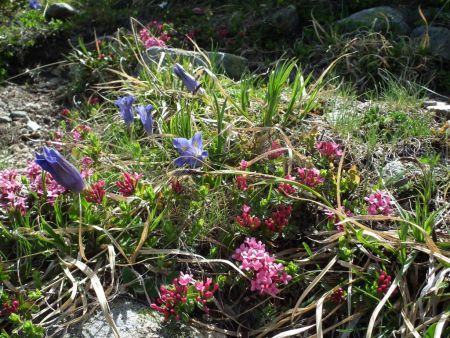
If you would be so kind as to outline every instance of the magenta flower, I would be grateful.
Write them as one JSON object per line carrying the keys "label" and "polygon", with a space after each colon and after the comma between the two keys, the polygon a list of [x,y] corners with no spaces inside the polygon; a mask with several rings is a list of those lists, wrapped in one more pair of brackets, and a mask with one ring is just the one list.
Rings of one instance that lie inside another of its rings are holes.
{"label": "magenta flower", "polygon": [[246,191],[248,188],[247,181],[247,177],[245,176],[237,176],[236,179],[236,184],[238,189],[242,191]]}
{"label": "magenta flower", "polygon": [[246,170],[248,166],[248,162],[246,160],[242,159],[240,162],[240,167],[239,165],[240,170]]}
{"label": "magenta flower", "polygon": [[125,172],[121,175],[123,175],[123,181],[120,181],[116,182],[116,186],[117,186],[119,191],[123,196],[127,197],[133,195],[136,189],[137,185],[139,181],[142,176],[142,174],[138,174],[136,173],[132,174]]}
{"label": "magenta flower", "polygon": [[315,146],[315,147],[319,152],[321,155],[326,156],[331,158],[335,157],[338,158],[342,156],[343,152],[339,147],[339,145],[333,142],[318,142]]}
{"label": "magenta flower", "polygon": [[158,47],[167,47],[166,43],[169,39],[167,35],[166,34],[159,38],[156,37],[152,35],[151,34],[146,28],[144,28],[139,31],[140,38],[145,47],[145,48]]}
{"label": "magenta flower", "polygon": [[383,215],[388,216],[392,214],[393,212],[392,206],[394,203],[387,192],[378,190],[367,197],[363,198],[368,202],[368,215]]}
{"label": "magenta flower", "polygon": [[188,274],[184,274],[183,272],[180,272],[180,275],[178,281],[179,284],[184,286],[189,285],[192,279],[192,275]]}
{"label": "magenta flower", "polygon": [[86,200],[91,203],[101,204],[106,193],[104,189],[105,183],[102,179],[96,183],[91,184],[88,191],[86,195]]}
{"label": "magenta flower", "polygon": [[5,170],[0,172],[0,208],[3,208],[7,210],[18,210],[23,216],[27,209],[26,198],[22,196],[25,194],[25,187],[18,179],[18,173],[14,170]]}
{"label": "magenta flower", "polygon": [[232,258],[240,262],[240,268],[253,273],[253,278],[251,282],[251,291],[258,291],[261,295],[266,294],[273,296],[280,292],[278,285],[281,284],[286,284],[293,278],[286,273],[283,265],[275,263],[275,257],[268,254],[265,249],[265,245],[260,241],[257,242],[255,238],[247,238],[235,251]]}
{"label": "magenta flower", "polygon": [[36,155],[35,162],[44,170],[50,173],[55,180],[58,183],[65,188],[74,192],[81,192],[85,187],[85,183],[79,171],[69,162],[56,150],[51,148],[48,148],[44,146],[42,154],[37,153]]}
{"label": "magenta flower", "polygon": [[[277,188],[278,191],[283,194],[287,195],[291,195],[295,193],[296,191],[296,187],[288,183],[280,183]],[[295,181],[296,179],[296,178],[290,175],[286,175],[285,178],[286,179],[291,181]]]}
{"label": "magenta flower", "polygon": [[303,168],[299,168],[297,169],[298,173],[298,178],[299,178],[298,182],[307,186],[313,188],[323,183],[325,179],[321,177],[320,172],[319,170],[315,168],[311,169]]}

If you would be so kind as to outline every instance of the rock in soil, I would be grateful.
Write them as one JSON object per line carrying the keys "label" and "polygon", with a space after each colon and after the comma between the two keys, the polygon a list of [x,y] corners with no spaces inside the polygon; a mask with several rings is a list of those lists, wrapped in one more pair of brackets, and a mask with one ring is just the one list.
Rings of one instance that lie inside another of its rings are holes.
{"label": "rock in soil", "polygon": [[[116,299],[109,304],[113,319],[120,333],[121,338],[171,338],[175,337],[216,338],[226,338],[226,336],[219,333],[202,331],[191,326],[177,322],[165,322],[163,316],[150,310],[149,306],[140,303],[131,299],[121,297]],[[101,310],[98,310],[86,320],[69,329],[67,333],[59,336],[61,338],[107,338],[114,337],[113,332],[106,320]]]}

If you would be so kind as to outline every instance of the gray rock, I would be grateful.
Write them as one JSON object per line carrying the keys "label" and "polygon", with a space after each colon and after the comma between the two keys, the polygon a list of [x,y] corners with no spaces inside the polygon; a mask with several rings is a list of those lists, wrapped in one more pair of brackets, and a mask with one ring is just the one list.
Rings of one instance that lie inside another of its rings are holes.
{"label": "gray rock", "polygon": [[428,32],[429,44],[429,49],[431,54],[440,57],[445,60],[450,60],[450,29],[443,27],[428,27],[428,31],[426,26],[421,26],[414,29],[411,33],[411,38],[415,41],[417,45],[420,45],[426,35],[424,35]]}
{"label": "gray rock", "polygon": [[[129,299],[119,298],[109,304],[111,309],[112,317],[120,333],[121,338],[162,338],[185,337],[208,338],[210,337],[227,338],[219,333],[203,332],[197,329],[178,322],[177,323],[165,322],[163,316],[150,310],[149,306],[147,306]],[[100,310],[99,310],[76,327],[69,330],[70,331],[61,338],[107,338],[114,337],[113,332]]]}
{"label": "gray rock", "polygon": [[27,122],[27,126],[31,131],[35,132],[41,128],[41,126],[37,123],[31,120],[28,120]]}
{"label": "gray rock", "polygon": [[382,172],[382,176],[385,182],[386,186],[399,187],[403,186],[411,181],[416,177],[421,175],[422,173],[418,166],[411,162],[403,162],[399,160],[393,160],[385,165]]}
{"label": "gray rock", "polygon": [[439,104],[430,106],[429,105],[426,109],[433,112],[439,117],[446,119],[449,119],[450,117],[450,104],[439,102]]}
{"label": "gray rock", "polygon": [[298,31],[300,24],[300,20],[296,8],[293,4],[288,6],[280,9],[275,12],[271,16],[269,20],[270,24],[277,29],[282,32],[291,33]]}
{"label": "gray rock", "polygon": [[7,115],[0,114],[0,123],[8,123],[12,121],[12,119]]}
{"label": "gray rock", "polygon": [[[208,67],[208,64],[201,53],[197,52],[173,48],[152,47],[147,50],[144,59],[145,63],[150,64],[155,63],[159,63],[161,57],[164,57],[164,64],[173,64],[176,62],[181,63],[184,59],[192,63],[196,66],[201,66]],[[233,78],[239,78],[246,72],[248,65],[248,59],[230,53],[214,52],[205,52],[213,65],[218,68],[219,71],[222,70],[229,76]]]}
{"label": "gray rock", "polygon": [[62,3],[57,3],[49,5],[46,9],[44,13],[44,16],[47,21],[49,21],[53,19],[63,20],[63,21],[77,14],[78,14],[78,12],[75,8],[68,4],[64,3],[60,2]]}
{"label": "gray rock", "polygon": [[28,117],[28,113],[25,111],[17,110],[15,111],[11,111],[10,115],[13,120],[23,119],[27,119]]}
{"label": "gray rock", "polygon": [[362,29],[369,29],[373,28],[374,31],[382,32],[391,31],[402,34],[409,34],[410,28],[404,18],[402,13],[398,10],[388,6],[381,6],[363,10],[355,13],[337,22],[338,26],[345,32],[349,32]]}

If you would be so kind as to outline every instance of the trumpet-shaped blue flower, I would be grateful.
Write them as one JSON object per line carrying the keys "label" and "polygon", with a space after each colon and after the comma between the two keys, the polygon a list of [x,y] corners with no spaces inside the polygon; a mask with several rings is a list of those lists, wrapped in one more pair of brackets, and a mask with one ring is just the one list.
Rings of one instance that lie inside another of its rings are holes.
{"label": "trumpet-shaped blue flower", "polygon": [[181,65],[177,63],[174,67],[173,70],[176,76],[181,79],[181,80],[186,87],[188,91],[189,91],[195,94],[200,88],[200,83],[191,75],[187,73]]}
{"label": "trumpet-shaped blue flower", "polygon": [[153,106],[149,104],[150,105],[142,106],[138,106],[135,108],[140,117],[142,123],[145,131],[149,135],[153,133],[153,119],[152,114]]}
{"label": "trumpet-shaped blue flower", "polygon": [[40,9],[42,6],[38,0],[29,0],[29,7],[32,9]]}
{"label": "trumpet-shaped blue flower", "polygon": [[202,161],[208,156],[208,152],[203,150],[202,140],[202,136],[201,132],[197,132],[191,139],[179,138],[175,138],[173,141],[173,146],[176,148],[180,155],[181,156],[174,161],[177,166],[182,166],[186,164],[194,168],[199,165],[201,165]]}
{"label": "trumpet-shaped blue flower", "polygon": [[85,187],[85,183],[79,171],[60,154],[57,150],[50,148],[44,146],[42,154],[36,153],[35,162],[44,170],[51,174],[55,181],[61,185],[65,188],[74,192],[81,192]]}
{"label": "trumpet-shaped blue flower", "polygon": [[123,97],[121,97],[116,100],[115,103],[119,108],[120,109],[120,113],[123,119],[127,125],[128,125],[132,124],[134,120],[134,116],[133,112],[132,105],[135,101],[135,97],[131,95]]}

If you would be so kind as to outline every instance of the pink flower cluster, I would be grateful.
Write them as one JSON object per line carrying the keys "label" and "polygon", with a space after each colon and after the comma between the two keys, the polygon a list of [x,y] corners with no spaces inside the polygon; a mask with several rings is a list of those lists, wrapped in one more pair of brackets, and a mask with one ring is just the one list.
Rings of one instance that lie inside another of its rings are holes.
{"label": "pink flower cluster", "polygon": [[342,156],[343,152],[340,148],[339,145],[333,142],[327,142],[323,141],[315,144],[315,147],[321,155],[326,156],[330,158],[338,158]]}
{"label": "pink flower cluster", "polygon": [[[200,303],[203,310],[208,314],[209,310],[206,304],[209,300],[210,301],[219,287],[218,283],[212,285],[212,278],[207,278],[205,282],[194,281],[192,275],[181,272],[179,278],[173,279],[172,284],[167,287],[163,285],[160,288],[161,296],[157,299],[156,303],[151,304],[150,308],[163,314],[166,320],[172,317],[179,321],[180,317],[179,314],[183,309],[183,305],[187,303],[189,295],[193,295],[196,301]],[[190,284],[194,284],[195,291],[189,288]]]}
{"label": "pink flower cluster", "polygon": [[0,207],[9,211],[14,210],[18,210],[23,216],[27,210],[26,199],[24,196],[24,185],[18,181],[18,175],[17,171],[13,170],[4,170],[0,172]]}
{"label": "pink flower cluster", "polygon": [[388,275],[387,274],[385,271],[381,271],[378,281],[378,285],[377,292],[381,294],[382,293],[386,293],[390,286],[392,277]]}
{"label": "pink flower cluster", "polygon": [[171,317],[174,316],[176,320],[180,320],[179,314],[176,312],[181,304],[186,304],[189,285],[192,279],[192,275],[186,274],[180,272],[179,278],[173,279],[172,284],[167,288],[163,284],[160,287],[161,296],[157,299],[156,304],[154,303],[150,305],[152,309],[164,314],[165,320],[167,320]]}
{"label": "pink flower cluster", "polygon": [[369,195],[369,197],[365,197],[365,199],[368,203],[368,215],[383,215],[388,216],[392,214],[393,210],[392,206],[394,203],[387,192],[379,190]]}
{"label": "pink flower cluster", "polygon": [[278,284],[287,284],[293,278],[286,273],[283,264],[279,263],[275,263],[275,257],[270,255],[265,249],[265,245],[260,241],[257,242],[255,238],[247,238],[235,251],[232,258],[240,262],[240,268],[246,271],[253,271],[253,278],[251,282],[251,291],[259,291],[260,294],[266,294],[274,296],[280,292]]}
{"label": "pink flower cluster", "polygon": [[246,176],[237,176],[236,179],[236,184],[238,189],[242,191],[246,191],[248,189],[247,178]]}
{"label": "pink flower cluster", "polygon": [[29,180],[30,184],[30,190],[36,192],[40,197],[45,195],[48,202],[53,205],[57,197],[66,191],[64,187],[55,181],[50,173],[46,173],[45,178],[45,192],[42,177],[42,168],[33,161],[30,161],[27,166],[27,176]]}
{"label": "pink flower cluster", "polygon": [[[248,189],[247,176],[243,175],[241,176],[237,176],[236,179],[236,184],[238,189],[242,191],[246,191]],[[239,169],[243,171],[245,171],[246,170],[248,166],[248,162],[244,159],[240,161]]]}
{"label": "pink flower cluster", "polygon": [[216,284],[212,285],[212,280],[211,278],[207,278],[205,282],[195,282],[195,288],[199,293],[199,295],[195,298],[197,302],[199,302],[202,306],[202,307],[206,314],[210,313],[209,312],[209,308],[206,306],[207,302],[211,300],[214,294],[218,289],[219,288],[219,284],[215,283]]}
{"label": "pink flower cluster", "polygon": [[278,209],[272,213],[271,217],[270,217],[264,221],[264,223],[269,230],[273,232],[281,232],[286,225],[288,224],[288,220],[293,210],[292,206],[288,205],[280,205],[276,208]]}
{"label": "pink flower cluster", "polygon": [[[280,183],[277,188],[278,191],[283,194],[287,195],[291,195],[295,193],[296,192],[296,188],[290,184],[288,183]],[[285,179],[293,181],[297,180],[296,179],[296,178],[290,175],[286,175],[285,178]]]}
{"label": "pink flower cluster", "polygon": [[[343,232],[344,230],[344,225],[342,224],[337,224],[341,221],[338,215],[332,210],[328,210],[324,212],[327,216],[328,220],[329,220],[335,223],[336,228],[339,232]],[[337,208],[337,210],[343,213],[349,217],[355,216],[353,214],[353,213],[348,210],[346,210],[344,206],[340,206],[342,207]]]}
{"label": "pink flower cluster", "polygon": [[94,162],[91,157],[86,156],[81,159],[83,160],[80,161],[82,168],[82,169],[80,173],[81,175],[84,179],[89,177],[93,175],[93,170],[91,167]]}
{"label": "pink flower cluster", "polygon": [[106,193],[104,189],[105,183],[102,179],[96,183],[91,184],[86,194],[86,200],[91,203],[101,204]]}
{"label": "pink flower cluster", "polygon": [[261,223],[261,222],[258,217],[250,215],[250,207],[244,204],[242,207],[243,211],[241,215],[236,217],[236,221],[239,225],[253,229],[256,229],[260,227]]}
{"label": "pink flower cluster", "polygon": [[127,172],[125,172],[121,175],[123,175],[123,181],[117,181],[116,184],[120,193],[124,196],[127,197],[132,195],[135,191],[139,181],[141,179],[142,175],[143,174],[136,174],[138,173],[131,174]]}
{"label": "pink flower cluster", "polygon": [[72,132],[72,136],[73,140],[77,142],[85,138],[88,133],[92,131],[92,130],[89,126],[81,124],[82,125],[79,125],[75,128],[74,128]]}
{"label": "pink flower cluster", "polygon": [[336,303],[340,303],[344,301],[345,299],[345,292],[342,288],[338,288],[332,293],[330,297],[332,301]]}
{"label": "pink flower cluster", "polygon": [[[167,43],[170,39],[169,34],[163,31],[164,28],[162,24],[154,20],[148,26],[148,28],[144,28],[139,31],[140,38],[145,47],[145,48],[156,47],[167,47]],[[154,31],[160,36],[158,37],[154,36],[149,30],[150,29]]]}
{"label": "pink flower cluster", "polygon": [[319,170],[315,168],[311,169],[303,168],[299,168],[297,169],[298,175],[298,182],[309,187],[313,188],[323,183],[324,182],[324,178],[320,176],[320,172]]}
{"label": "pink flower cluster", "polygon": [[8,316],[13,313],[17,313],[19,308],[19,307],[20,304],[18,300],[12,300],[10,304],[9,304],[6,302],[2,304],[3,308],[3,309],[0,310],[0,317],[3,316]]}
{"label": "pink flower cluster", "polygon": [[248,163],[247,161],[243,159],[243,160],[240,161],[240,167],[239,165],[240,170],[244,170],[243,171],[247,169],[248,167]]}

